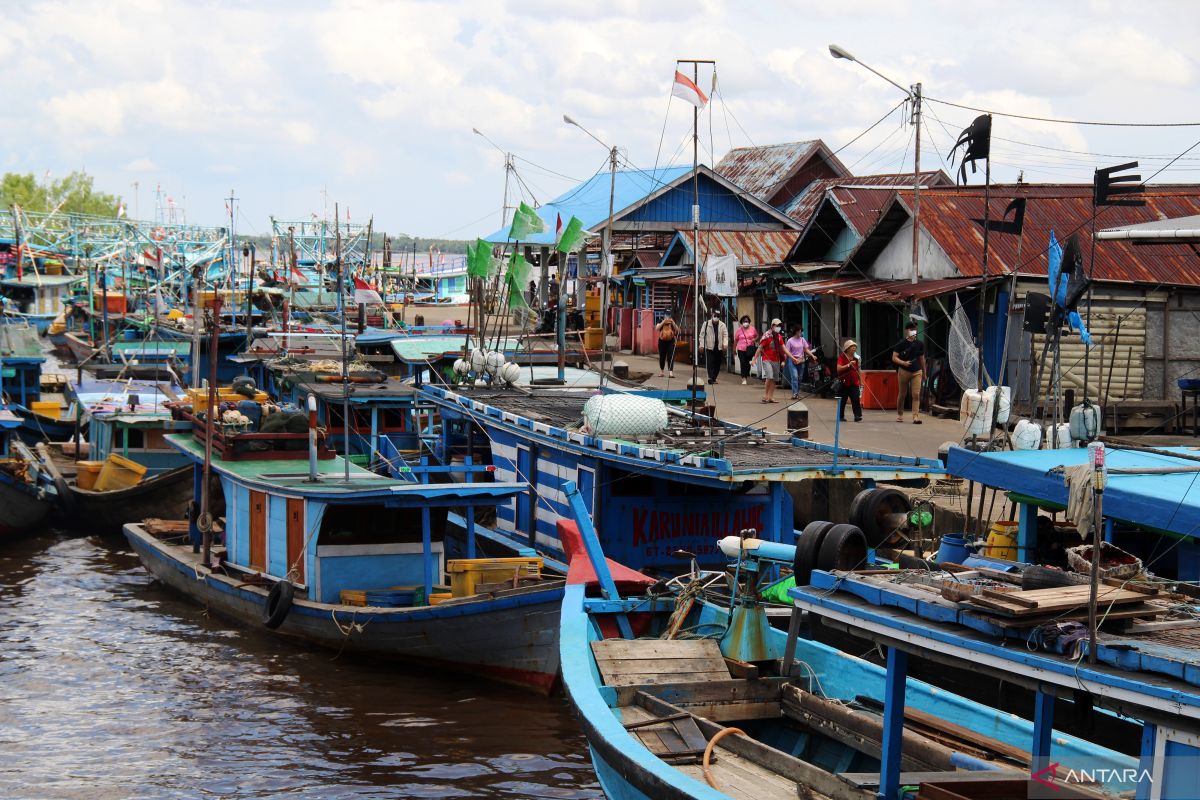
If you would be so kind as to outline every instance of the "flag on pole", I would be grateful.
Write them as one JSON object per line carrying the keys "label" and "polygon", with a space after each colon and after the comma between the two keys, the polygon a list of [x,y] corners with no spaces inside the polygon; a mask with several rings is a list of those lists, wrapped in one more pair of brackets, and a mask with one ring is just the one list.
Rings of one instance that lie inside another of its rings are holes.
{"label": "flag on pole", "polygon": [[491,264],[492,250],[492,244],[478,238],[474,246],[468,245],[467,260],[469,277],[487,278]]}
{"label": "flag on pole", "polygon": [[508,307],[526,307],[526,303],[524,295],[524,290],[532,270],[531,265],[521,256],[514,252],[510,259],[508,269],[504,279],[508,290]]}
{"label": "flag on pole", "polygon": [[703,109],[708,101],[708,96],[689,78],[677,70],[675,74],[672,89],[672,95],[690,103],[698,109]]}
{"label": "flag on pole", "polygon": [[359,305],[382,305],[383,301],[378,292],[371,288],[371,286],[357,276],[353,277],[355,292],[355,303]]}
{"label": "flag on pole", "polygon": [[515,213],[508,238],[517,241],[524,241],[531,233],[542,233],[545,229],[545,223],[533,208],[529,207],[526,203],[521,202]]}
{"label": "flag on pole", "polygon": [[119,201],[118,205],[117,214],[117,218],[125,217],[127,213],[126,206],[123,201]]}
{"label": "flag on pole", "polygon": [[556,214],[555,240],[556,242],[560,241],[563,235],[563,225],[561,217],[561,214]]}
{"label": "flag on pole", "polygon": [[578,249],[588,232],[583,229],[581,220],[572,215],[567,225],[558,238],[557,248],[559,252],[565,253],[569,253]]}

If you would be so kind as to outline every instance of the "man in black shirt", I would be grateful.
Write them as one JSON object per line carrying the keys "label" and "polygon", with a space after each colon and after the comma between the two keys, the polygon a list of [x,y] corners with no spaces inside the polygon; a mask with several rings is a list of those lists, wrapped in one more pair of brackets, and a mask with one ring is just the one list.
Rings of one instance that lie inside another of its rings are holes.
{"label": "man in black shirt", "polygon": [[922,381],[925,369],[924,344],[917,340],[917,324],[911,321],[905,328],[905,339],[894,348],[891,359],[897,367],[897,422],[903,422],[905,398],[907,394],[911,394],[912,404],[913,424],[922,424],[920,417],[920,398]]}

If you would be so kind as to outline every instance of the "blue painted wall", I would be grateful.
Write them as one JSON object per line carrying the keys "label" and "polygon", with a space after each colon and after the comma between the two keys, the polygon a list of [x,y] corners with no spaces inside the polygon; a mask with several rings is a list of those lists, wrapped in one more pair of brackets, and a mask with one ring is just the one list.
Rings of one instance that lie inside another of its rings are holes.
{"label": "blue painted wall", "polygon": [[[748,198],[739,197],[702,174],[699,180],[699,199],[702,223],[771,223],[778,224],[776,219],[766,212],[754,206]],[[692,184],[688,182],[667,192],[626,215],[623,219],[627,221],[691,223],[693,196]]]}
{"label": "blue painted wall", "polygon": [[266,537],[267,543],[267,570],[269,574],[278,577],[284,577],[288,571],[286,537],[286,498],[268,495],[268,513]]}

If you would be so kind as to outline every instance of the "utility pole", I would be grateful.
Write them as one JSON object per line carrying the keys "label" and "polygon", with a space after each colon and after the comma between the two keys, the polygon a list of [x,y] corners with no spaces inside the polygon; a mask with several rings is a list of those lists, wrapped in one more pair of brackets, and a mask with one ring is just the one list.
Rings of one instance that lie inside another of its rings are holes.
{"label": "utility pole", "polygon": [[[700,346],[700,299],[699,262],[700,258],[699,237],[700,213],[698,181],[698,122],[699,106],[693,106],[693,195],[692,218],[693,248],[693,308],[692,375],[690,383],[691,393],[691,408],[694,416],[697,406],[698,365]],[[702,63],[715,65],[715,60],[678,59],[677,64],[691,63],[693,67],[693,81],[698,87],[698,65]]]}
{"label": "utility pole", "polygon": [[912,119],[915,130],[914,171],[914,203],[912,245],[913,284],[917,283],[919,279],[920,195],[921,174],[920,169],[921,147],[921,117],[922,83],[918,82],[911,87]]}

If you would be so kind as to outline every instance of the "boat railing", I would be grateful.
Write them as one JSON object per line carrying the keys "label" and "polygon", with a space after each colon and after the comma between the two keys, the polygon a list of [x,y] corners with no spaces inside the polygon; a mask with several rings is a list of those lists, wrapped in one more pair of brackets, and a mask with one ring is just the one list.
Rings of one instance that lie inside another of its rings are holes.
{"label": "boat railing", "polygon": [[[231,425],[214,421],[212,429],[213,453],[225,461],[275,460],[299,460],[308,458],[309,432],[255,432],[241,425]],[[174,419],[189,422],[194,439],[203,444],[207,439],[207,427],[205,419],[195,413],[191,404],[184,401],[162,403]],[[335,458],[335,452],[328,446],[325,429],[317,428],[317,458],[323,460]]]}

